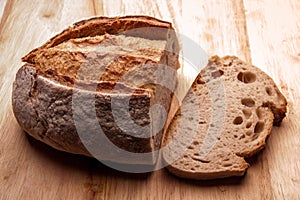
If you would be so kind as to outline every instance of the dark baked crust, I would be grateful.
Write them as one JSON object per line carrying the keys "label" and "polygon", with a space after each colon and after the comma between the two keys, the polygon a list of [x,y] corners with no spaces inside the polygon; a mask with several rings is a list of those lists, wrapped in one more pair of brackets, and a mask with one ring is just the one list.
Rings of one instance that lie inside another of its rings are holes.
{"label": "dark baked crust", "polygon": [[[82,143],[80,138],[77,133],[73,118],[72,107],[72,94],[84,95],[86,90],[75,88],[67,87],[42,76],[38,75],[36,69],[29,65],[24,65],[18,72],[13,87],[13,93],[12,98],[13,110],[17,120],[24,130],[32,136],[41,141],[55,148],[60,150],[84,155],[91,156]],[[106,136],[118,147],[131,152],[150,152],[152,148],[148,138],[139,138],[127,135],[114,123],[107,123],[114,120],[111,109],[111,99],[114,94],[104,93],[100,91],[88,91],[89,97],[95,96],[95,112],[97,116],[97,120]],[[148,114],[148,109],[150,105],[151,91],[136,92],[132,91],[130,105],[132,117],[136,117],[146,125],[150,123],[150,117]],[[86,140],[93,140],[93,136],[87,135],[97,132],[97,127],[89,126],[94,120],[85,109],[87,101],[81,101],[79,109],[84,116],[82,119],[86,125]],[[102,156],[104,160],[117,156],[109,154],[109,145],[106,146],[102,144],[101,150],[106,153]],[[122,160],[122,158],[118,158],[118,162],[131,162],[128,160]],[[123,98],[121,94],[118,98]],[[135,113],[139,113],[138,117]]]}

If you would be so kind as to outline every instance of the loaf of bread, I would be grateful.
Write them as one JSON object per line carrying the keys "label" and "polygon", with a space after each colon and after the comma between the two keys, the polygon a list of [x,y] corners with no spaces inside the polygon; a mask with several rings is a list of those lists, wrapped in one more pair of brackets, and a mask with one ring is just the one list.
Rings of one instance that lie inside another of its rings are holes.
{"label": "loaf of bread", "polygon": [[285,116],[287,103],[286,99],[281,93],[271,78],[259,69],[242,61],[236,57],[228,56],[221,58],[215,56],[209,59],[208,65],[201,71],[184,100],[180,109],[176,114],[172,121],[164,138],[164,146],[166,147],[163,154],[164,161],[169,165],[167,168],[170,172],[180,177],[194,179],[213,179],[234,176],[242,176],[245,172],[249,165],[244,159],[244,157],[249,157],[261,150],[265,145],[266,139],[270,135],[273,125],[279,125]]}
{"label": "loaf of bread", "polygon": [[[13,88],[12,101],[14,114],[18,122],[25,131],[35,138],[57,149],[71,153],[89,156],[96,156],[100,159],[129,164],[155,164],[156,156],[153,152],[159,148],[164,127],[165,116],[161,116],[168,113],[173,92],[168,88],[161,86],[158,79],[162,77],[168,81],[169,87],[176,88],[176,71],[179,67],[178,58],[178,43],[171,24],[151,17],[141,16],[126,16],[124,17],[99,17],[86,20],[76,23],[51,39],[40,47],[33,50],[21,60],[25,63],[17,73]],[[138,158],[119,154],[119,150],[135,153],[146,153],[147,157]],[[151,112],[151,106],[158,104],[164,107],[165,112]],[[174,70],[166,70],[162,66],[166,66]],[[134,122],[127,124],[128,118]],[[133,127],[140,127],[137,131]],[[114,109],[119,117],[114,114]],[[98,132],[100,126],[102,131]],[[94,109],[94,114],[90,109]],[[122,117],[127,118],[122,121]]]}

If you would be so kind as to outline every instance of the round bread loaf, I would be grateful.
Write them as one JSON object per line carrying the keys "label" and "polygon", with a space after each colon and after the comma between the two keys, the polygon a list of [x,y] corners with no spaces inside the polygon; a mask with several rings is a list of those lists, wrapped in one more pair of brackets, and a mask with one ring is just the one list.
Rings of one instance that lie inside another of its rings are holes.
{"label": "round bread loaf", "polygon": [[[98,17],[78,22],[54,37],[40,47],[33,50],[21,60],[25,63],[17,73],[13,88],[12,101],[14,114],[21,127],[29,134],[35,138],[57,149],[71,153],[92,156],[96,153],[98,159],[130,164],[155,164],[156,156],[153,152],[159,148],[163,130],[164,114],[168,113],[173,91],[158,84],[157,79],[163,77],[169,80],[169,86],[175,88],[176,84],[176,70],[179,66],[178,59],[178,43],[171,24],[151,17],[141,16],[126,16],[124,17]],[[131,126],[116,120],[114,110],[122,114],[134,122]],[[119,154],[119,150],[135,153],[149,153],[141,159],[130,156],[126,157]],[[164,112],[151,112],[151,106],[158,104],[164,107]],[[173,70],[164,71],[160,66],[167,66]],[[154,129],[158,122],[160,126],[160,130]],[[90,148],[94,148],[95,152],[90,152]],[[138,127],[140,131],[131,128]],[[116,102],[121,102],[119,106]],[[115,103],[112,108],[113,100]]]}

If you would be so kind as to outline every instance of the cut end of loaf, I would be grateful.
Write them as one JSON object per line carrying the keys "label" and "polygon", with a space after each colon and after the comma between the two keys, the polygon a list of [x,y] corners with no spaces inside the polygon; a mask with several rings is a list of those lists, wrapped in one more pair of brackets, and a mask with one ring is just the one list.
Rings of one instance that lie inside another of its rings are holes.
{"label": "cut end of loaf", "polygon": [[269,76],[259,69],[242,61],[236,57],[228,56],[221,58],[214,56],[210,58],[208,64],[200,73],[183,102],[181,110],[177,112],[171,124],[165,137],[164,144],[167,147],[163,154],[163,158],[170,165],[166,168],[172,173],[180,177],[195,179],[212,179],[243,175],[248,167],[244,157],[249,157],[258,152],[264,147],[268,136],[270,135],[273,125],[279,125],[285,116],[287,103],[285,98],[280,92],[274,82]]}

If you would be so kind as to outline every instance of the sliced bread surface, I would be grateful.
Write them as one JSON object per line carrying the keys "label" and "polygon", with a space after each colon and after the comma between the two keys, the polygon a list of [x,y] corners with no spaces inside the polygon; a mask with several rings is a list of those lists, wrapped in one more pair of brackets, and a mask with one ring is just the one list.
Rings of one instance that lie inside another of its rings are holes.
{"label": "sliced bread surface", "polygon": [[211,57],[207,66],[201,71],[184,100],[180,109],[176,114],[165,135],[163,144],[166,148],[163,152],[163,159],[168,165],[167,169],[172,173],[180,177],[194,179],[213,179],[234,176],[242,176],[245,172],[249,165],[243,158],[249,157],[261,150],[265,146],[267,137],[270,135],[273,125],[279,125],[285,116],[287,102],[271,78],[265,73],[258,68],[244,62],[236,57],[228,56],[221,58],[217,56]]}

